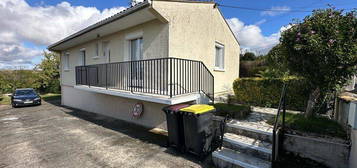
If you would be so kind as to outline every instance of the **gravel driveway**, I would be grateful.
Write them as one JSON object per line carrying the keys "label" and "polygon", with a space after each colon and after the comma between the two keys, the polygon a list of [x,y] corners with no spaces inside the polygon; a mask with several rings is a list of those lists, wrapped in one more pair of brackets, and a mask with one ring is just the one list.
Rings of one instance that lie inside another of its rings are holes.
{"label": "gravel driveway", "polygon": [[132,167],[150,167],[154,168],[169,167],[209,167],[205,163],[201,163],[189,155],[185,155],[177,154],[173,149],[165,147],[166,141],[166,136],[161,134],[153,133],[144,128],[137,126],[118,120],[78,110],[60,106],[58,101],[53,101],[49,103],[45,102],[41,106],[37,106],[20,108],[12,108],[8,106],[4,106],[0,107],[0,168],[7,167],[123,167],[127,168]]}

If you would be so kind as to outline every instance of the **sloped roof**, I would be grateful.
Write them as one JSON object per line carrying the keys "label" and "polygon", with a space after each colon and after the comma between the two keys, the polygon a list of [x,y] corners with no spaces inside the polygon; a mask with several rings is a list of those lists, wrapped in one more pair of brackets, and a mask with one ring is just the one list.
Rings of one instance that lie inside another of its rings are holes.
{"label": "sloped roof", "polygon": [[146,0],[122,11],[112,16],[102,20],[79,31],[57,42],[48,46],[48,49],[51,50],[58,45],[75,38],[90,31],[98,28],[102,26],[112,22],[130,14],[136,11],[146,7],[150,5],[149,4],[148,0]]}

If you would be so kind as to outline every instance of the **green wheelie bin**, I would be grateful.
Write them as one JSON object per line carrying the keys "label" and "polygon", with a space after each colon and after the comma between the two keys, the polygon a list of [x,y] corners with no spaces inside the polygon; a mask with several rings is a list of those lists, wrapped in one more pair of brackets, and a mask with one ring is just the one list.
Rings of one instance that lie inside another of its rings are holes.
{"label": "green wheelie bin", "polygon": [[215,112],[215,108],[212,106],[204,104],[198,104],[183,108],[179,109],[183,114],[183,122],[185,145],[185,150],[191,153],[198,155],[199,157],[203,157],[211,151],[211,145],[213,138],[213,112]]}

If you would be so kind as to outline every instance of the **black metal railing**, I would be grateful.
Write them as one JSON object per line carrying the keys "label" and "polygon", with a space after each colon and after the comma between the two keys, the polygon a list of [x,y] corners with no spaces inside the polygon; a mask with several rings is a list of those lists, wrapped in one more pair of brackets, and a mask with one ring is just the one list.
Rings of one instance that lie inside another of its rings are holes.
{"label": "black metal railing", "polygon": [[[284,136],[285,123],[286,107],[286,94],[287,84],[284,84],[282,89],[282,93],[281,93],[279,105],[273,129],[272,151],[272,166],[273,168],[275,164],[279,157],[279,154],[282,149],[283,141],[282,137]],[[281,117],[281,126],[279,120]],[[280,115],[282,110],[282,118]]]}
{"label": "black metal railing", "polygon": [[205,94],[209,99],[214,100],[214,78],[212,74],[203,62],[199,61],[177,58],[160,58],[156,59],[151,59],[135,61],[118,62],[112,63],[78,66],[75,68],[76,78],[76,85],[83,85],[101,87],[108,89],[117,89],[126,91],[152,94],[163,95],[171,97],[184,94],[197,92]]}

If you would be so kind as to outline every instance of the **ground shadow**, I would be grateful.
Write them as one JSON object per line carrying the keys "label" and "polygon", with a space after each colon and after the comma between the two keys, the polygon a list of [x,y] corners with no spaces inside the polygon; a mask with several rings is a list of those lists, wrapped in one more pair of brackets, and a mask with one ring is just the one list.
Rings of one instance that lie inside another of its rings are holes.
{"label": "ground shadow", "polygon": [[45,100],[41,100],[44,102],[57,106],[61,106],[61,99],[59,98],[60,99],[55,99]]}
{"label": "ground shadow", "polygon": [[[198,157],[188,153],[179,153],[176,149],[167,146],[167,135],[160,132],[152,132],[152,128],[148,128],[131,123],[121,120],[102,115],[64,106],[61,106],[69,110],[67,114],[90,122],[103,127],[109,129],[122,133],[128,136],[139,140],[145,143],[149,143],[158,145],[167,149],[164,152],[175,156],[184,158],[195,163],[199,164],[203,167],[212,167],[211,160],[210,156],[208,156],[204,159],[199,160]],[[55,105],[60,106],[57,102],[51,102]]]}

